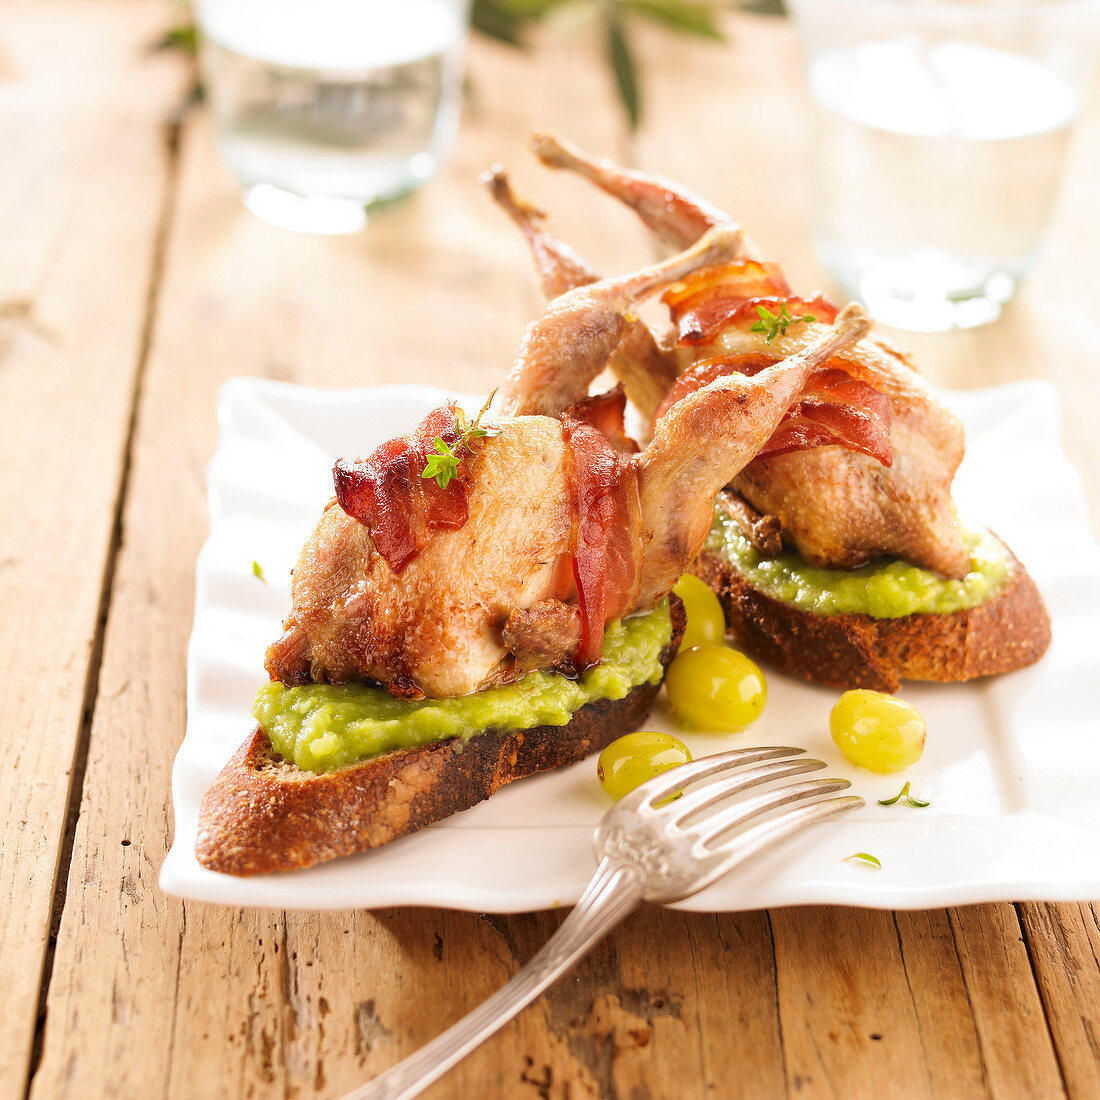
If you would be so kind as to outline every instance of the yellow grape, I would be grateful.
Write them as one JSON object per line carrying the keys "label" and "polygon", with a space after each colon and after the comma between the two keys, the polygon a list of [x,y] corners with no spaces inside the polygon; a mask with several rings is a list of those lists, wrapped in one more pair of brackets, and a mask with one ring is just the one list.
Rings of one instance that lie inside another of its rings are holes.
{"label": "yellow grape", "polygon": [[704,643],[720,643],[724,637],[726,626],[724,613],[718,598],[708,585],[692,574],[684,574],[673,588],[673,592],[683,601],[687,620],[681,647],[682,651]]}
{"label": "yellow grape", "polygon": [[690,751],[679,739],[669,734],[653,731],[638,731],[620,737],[605,747],[598,758],[597,772],[602,788],[613,798],[619,799],[647,780],[670,768],[693,760]]}
{"label": "yellow grape", "polygon": [[845,692],[833,707],[830,717],[830,729],[834,741],[850,762],[873,772],[888,773],[902,770],[917,762],[922,755],[926,737],[926,726],[922,714],[912,705],[888,695],[870,690],[858,689]]}
{"label": "yellow grape", "polygon": [[665,681],[670,703],[680,716],[693,726],[706,729],[735,731],[744,728],[757,719],[764,709],[767,696],[767,685],[763,674],[756,664],[743,654],[727,646],[705,643],[679,653],[669,668]]}

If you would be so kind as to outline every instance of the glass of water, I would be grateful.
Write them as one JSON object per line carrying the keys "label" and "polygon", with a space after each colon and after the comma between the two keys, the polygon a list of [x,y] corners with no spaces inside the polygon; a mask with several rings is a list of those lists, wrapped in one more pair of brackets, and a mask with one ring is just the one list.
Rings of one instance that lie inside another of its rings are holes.
{"label": "glass of water", "polygon": [[408,193],[435,175],[453,140],[459,112],[468,0],[196,0],[202,43],[202,67],[223,160],[242,185],[247,206],[261,218],[286,228],[315,233],[350,233],[366,225],[367,207]]}
{"label": "glass of water", "polygon": [[845,289],[883,322],[912,330],[935,332],[994,321],[1028,270],[1041,243],[1057,193],[1069,139],[1090,76],[1097,4],[1091,0],[792,0],[804,50],[816,159],[815,233],[818,252]]}

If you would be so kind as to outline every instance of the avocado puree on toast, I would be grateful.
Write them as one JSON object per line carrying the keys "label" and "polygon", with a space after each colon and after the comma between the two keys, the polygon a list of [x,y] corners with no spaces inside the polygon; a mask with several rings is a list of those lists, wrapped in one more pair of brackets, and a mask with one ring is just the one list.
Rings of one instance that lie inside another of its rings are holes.
{"label": "avocado puree on toast", "polygon": [[602,661],[575,680],[558,673],[530,671],[517,681],[456,698],[409,701],[394,698],[382,687],[358,683],[339,685],[319,684],[291,687],[274,680],[262,686],[257,694],[252,712],[277,753],[303,770],[322,773],[383,753],[453,738],[467,739],[490,729],[516,729],[566,725],[578,709],[596,700],[619,700],[642,683],[659,681],[663,672],[659,656],[673,634],[667,598],[649,612],[609,623],[605,629]]}
{"label": "avocado puree on toast", "polygon": [[971,556],[971,569],[962,580],[947,580],[930,571],[890,557],[850,570],[815,567],[806,563],[796,551],[786,549],[773,559],[762,556],[746,539],[735,522],[716,508],[715,519],[705,548],[724,555],[750,584],[769,596],[817,614],[859,613],[885,619],[915,614],[948,614],[984,603],[1001,585],[1009,573],[1009,558],[1001,542],[981,528],[963,528],[963,538]]}

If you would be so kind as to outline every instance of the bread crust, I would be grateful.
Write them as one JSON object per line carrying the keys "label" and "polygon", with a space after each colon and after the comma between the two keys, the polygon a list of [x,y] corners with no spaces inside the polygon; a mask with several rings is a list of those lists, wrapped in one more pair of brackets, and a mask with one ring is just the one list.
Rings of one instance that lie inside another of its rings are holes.
{"label": "bread crust", "polygon": [[749,653],[798,678],[840,689],[865,688],[891,693],[898,690],[901,679],[942,682],[955,682],[1012,671],[1036,662],[1048,648],[1051,638],[1050,618],[1035,583],[1009,548],[1010,575],[990,599],[972,608],[945,614],[915,614],[889,620],[856,613],[822,615],[773,598],[751,585],[722,554],[704,550],[691,569],[718,594],[726,614],[729,634]]}
{"label": "bread crust", "polygon": [[[201,800],[196,856],[208,869],[240,876],[301,869],[335,858],[379,846],[474,805],[513,780],[574,763],[644,723],[661,684],[638,686],[620,700],[599,700],[581,707],[566,726],[544,726],[521,730],[489,730],[464,743],[456,739],[389,753],[323,775],[304,771],[277,755],[259,726],[226,765]],[[682,603],[671,599],[673,635],[659,657],[666,669],[677,651],[686,621]]]}

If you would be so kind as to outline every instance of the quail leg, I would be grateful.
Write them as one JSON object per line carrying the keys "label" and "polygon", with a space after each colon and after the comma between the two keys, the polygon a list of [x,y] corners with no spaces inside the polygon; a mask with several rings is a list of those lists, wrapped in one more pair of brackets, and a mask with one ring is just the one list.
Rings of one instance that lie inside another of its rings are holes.
{"label": "quail leg", "polygon": [[662,178],[623,168],[608,159],[590,157],[575,146],[547,132],[535,132],[530,139],[531,149],[545,166],[557,169],[567,169],[587,179],[634,210],[649,229],[672,248],[682,249],[695,242],[711,227],[734,224],[729,216],[679,184]]}
{"label": "quail leg", "polygon": [[[552,300],[573,289],[597,282],[599,277],[570,247],[545,227],[545,213],[515,195],[504,170],[496,166],[481,177],[495,200],[516,224],[526,239],[539,275],[544,296]],[[673,351],[661,348],[646,324],[636,317],[627,317],[621,340],[608,359],[607,366],[624,385],[628,396],[648,424],[679,371],[679,364]]]}
{"label": "quail leg", "polygon": [[632,306],[702,266],[728,261],[736,256],[740,248],[740,231],[729,227],[718,227],[683,253],[629,275],[577,287],[552,300],[544,313],[527,328],[515,363],[501,389],[499,409],[504,414],[558,416],[564,409],[587,395],[589,384],[608,363],[633,319]]}

